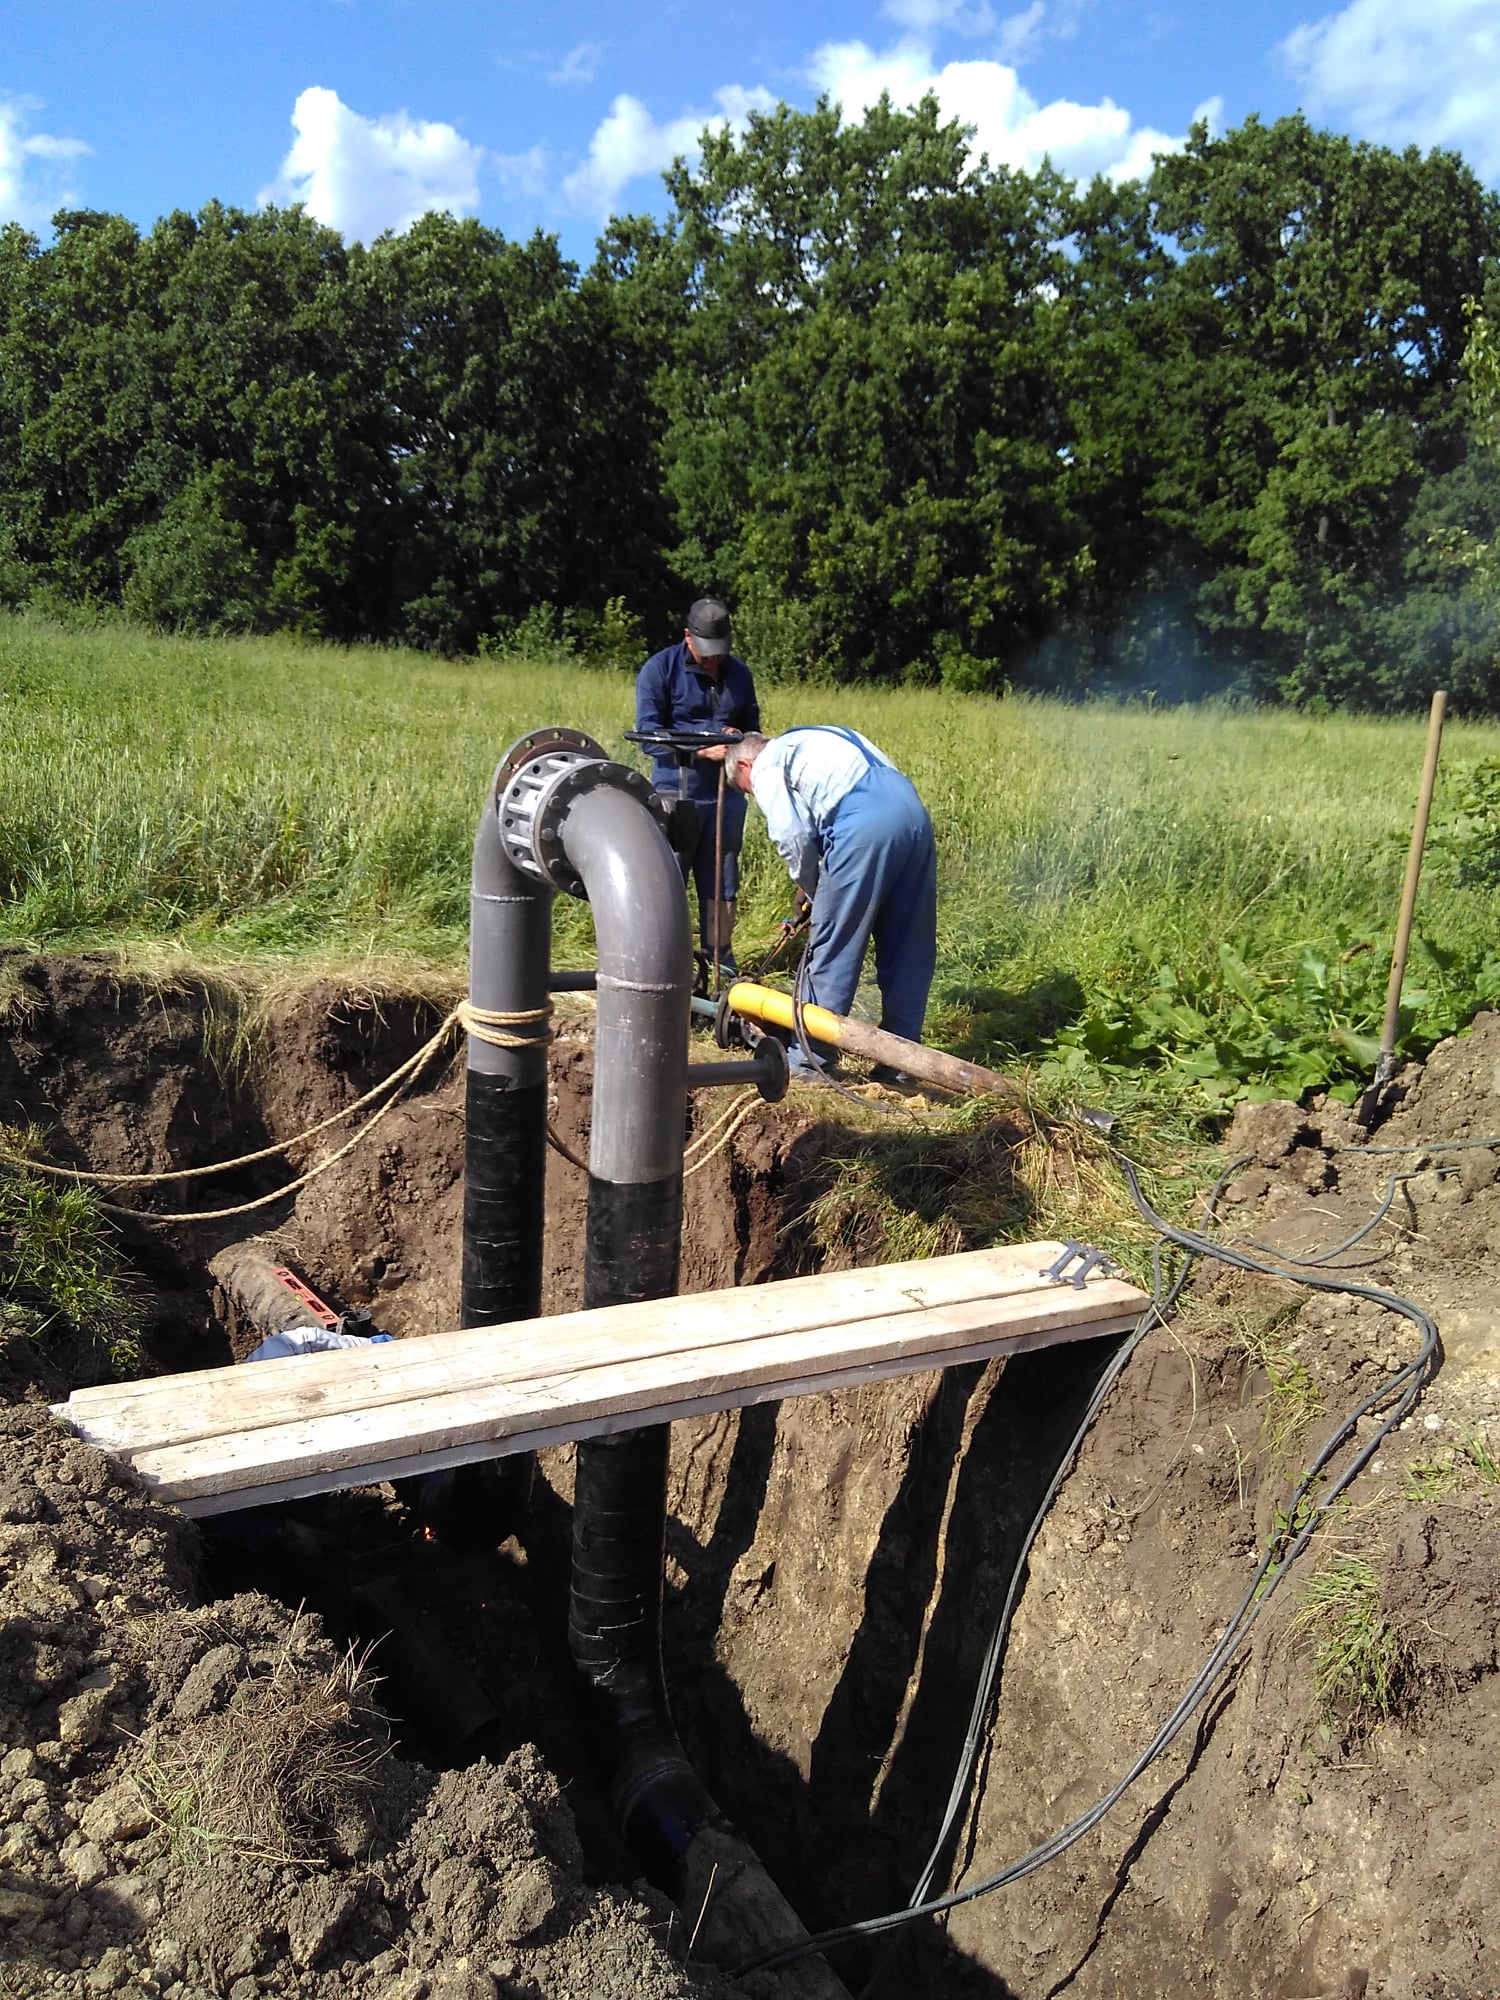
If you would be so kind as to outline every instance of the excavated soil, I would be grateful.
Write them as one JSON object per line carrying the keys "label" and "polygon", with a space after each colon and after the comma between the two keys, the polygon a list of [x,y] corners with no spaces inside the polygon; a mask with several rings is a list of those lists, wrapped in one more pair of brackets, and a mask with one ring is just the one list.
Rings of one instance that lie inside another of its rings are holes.
{"label": "excavated soil", "polygon": [[[250,1525],[202,1536],[47,1418],[44,1406],[101,1365],[80,1347],[11,1335],[0,1352],[0,1991],[369,1997],[773,1994],[766,1977],[731,1982],[692,1959],[686,1927],[617,1848],[574,1734],[562,1631],[570,1453],[548,1453],[524,1541],[474,1558],[422,1541],[389,1488],[306,1505],[267,1538]],[[1497,1532],[1490,1451],[1500,1452],[1500,1171],[1495,1150],[1375,1154],[1341,1105],[1242,1109],[1225,1148],[1253,1156],[1229,1184],[1222,1217],[1239,1234],[1305,1256],[1341,1240],[1373,1213],[1393,1170],[1411,1170],[1383,1223],[1332,1268],[1412,1296],[1438,1317],[1446,1353],[1436,1383],[1269,1605],[1225,1690],[1102,1822],[1044,1870],[928,1924],[834,1958],[850,1991],[886,1995],[1472,1996],[1500,1993]],[[903,1904],[940,1821],[979,1667],[1026,1528],[1113,1345],[1098,1343],[678,1424],[673,1440],[665,1644],[674,1705],[689,1753],[813,1929]],[[1131,1764],[1205,1658],[1309,1449],[1414,1350],[1409,1322],[1362,1301],[1209,1270],[1171,1327],[1148,1335],[1110,1397],[1033,1550],[958,1866],[976,1882],[1075,1817]],[[0,1123],[43,1125],[54,1160],[136,1172],[205,1163],[288,1138],[387,1075],[437,1024],[429,1005],[306,990],[270,1009],[241,1067],[226,1061],[222,998],[124,981],[103,961],[14,964],[0,1067]],[[225,1366],[246,1343],[206,1271],[215,1250],[256,1228],[315,1284],[401,1337],[455,1323],[461,1197],[461,1071],[439,1065],[350,1156],[291,1201],[224,1224],[119,1225],[146,1310],[147,1367]],[[817,1263],[807,1207],[857,1140],[806,1099],[757,1114],[690,1184],[683,1289],[754,1283]],[[1335,1554],[1367,1564],[1396,1663],[1387,1714],[1320,1703],[1304,1585]],[[1373,1141],[1419,1147],[1500,1133],[1500,1017],[1486,1017],[1400,1079]],[[583,1177],[549,1158],[547,1307],[578,1303]],[[557,1129],[577,1149],[588,1129],[590,1025],[582,1009],[554,1049]],[[253,1197],[287,1178],[279,1159],[211,1186],[214,1206]]]}

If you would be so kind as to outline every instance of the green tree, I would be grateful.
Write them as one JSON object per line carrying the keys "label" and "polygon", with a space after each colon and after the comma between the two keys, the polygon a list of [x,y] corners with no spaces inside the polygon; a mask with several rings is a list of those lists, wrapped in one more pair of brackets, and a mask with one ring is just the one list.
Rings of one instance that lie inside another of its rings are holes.
{"label": "green tree", "polygon": [[117,599],[121,580],[120,551],[129,534],[149,516],[155,495],[145,457],[153,413],[152,383],[142,355],[149,344],[150,304],[140,282],[140,236],[124,218],[79,211],[58,215],[55,243],[44,251],[35,237],[11,224],[0,232],[0,515],[6,523],[5,586],[12,597],[46,589],[71,598]]}
{"label": "green tree", "polygon": [[1059,299],[1067,192],[1052,174],[1016,175],[972,158],[966,133],[928,101],[909,114],[882,102],[858,124],[843,125],[832,106],[753,116],[745,135],[707,134],[699,167],[678,163],[667,177],[674,211],[657,232],[635,222],[608,245],[645,321],[665,331],[666,357],[658,378],[665,480],[679,530],[672,560],[686,578],[741,598],[743,628],[767,666],[828,677],[940,675],[966,686],[997,680],[1022,656],[1077,576],[1078,552],[1064,514],[1055,364],[1066,321]]}
{"label": "green tree", "polygon": [[1378,705],[1388,695],[1386,665],[1374,651],[1371,619],[1397,584],[1403,527],[1423,480],[1452,466],[1464,449],[1452,415],[1464,342],[1463,307],[1500,245],[1500,204],[1456,155],[1358,145],[1295,117],[1264,127],[1255,119],[1219,140],[1197,126],[1182,154],[1161,158],[1150,181],[1154,226],[1176,253],[1153,289],[1148,337],[1162,358],[1153,442],[1160,469],[1150,491],[1153,517],[1210,572],[1198,593],[1198,616],[1236,652],[1258,692]]}
{"label": "green tree", "polygon": [[152,519],[125,543],[122,595],[128,607],[157,622],[232,629],[283,627],[347,637],[365,629],[360,566],[363,526],[374,511],[384,464],[383,414],[370,360],[351,339],[347,306],[349,255],[338,236],[299,210],[246,212],[211,204],[196,217],[179,212],[162,220],[142,246],[139,275],[156,313],[148,363],[153,385],[151,427],[144,455],[157,501]]}
{"label": "green tree", "polygon": [[447,649],[467,649],[537,605],[575,606],[601,613],[611,597],[642,607],[660,594],[662,528],[641,363],[610,286],[596,277],[582,282],[546,235],[516,245],[473,222],[429,214],[402,235],[377,241],[357,273],[358,312],[380,354],[392,501],[375,542],[384,576],[382,623],[406,639]]}

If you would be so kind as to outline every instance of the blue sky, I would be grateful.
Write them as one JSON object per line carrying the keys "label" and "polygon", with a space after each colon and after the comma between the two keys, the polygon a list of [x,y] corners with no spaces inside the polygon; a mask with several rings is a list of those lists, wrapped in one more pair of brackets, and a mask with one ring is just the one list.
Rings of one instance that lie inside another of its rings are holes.
{"label": "blue sky", "polygon": [[825,89],[853,116],[885,86],[899,102],[934,88],[945,110],[973,125],[990,158],[1028,167],[1045,155],[1071,174],[1136,172],[1203,114],[1219,127],[1303,108],[1319,122],[1384,143],[1456,146],[1488,181],[1500,181],[1500,0],[1353,0],[1324,9],[1292,0],[1213,5],[1210,0],[1001,0],[831,0],[830,4],[597,0],[245,0],[0,0],[0,215],[42,230],[59,204],[119,210],[145,226],[169,209],[299,199],[351,238],[405,226],[427,206],[476,215],[511,235],[555,230],[568,254],[585,261],[607,213],[662,208],[661,169],[703,126],[782,99],[806,107]]}

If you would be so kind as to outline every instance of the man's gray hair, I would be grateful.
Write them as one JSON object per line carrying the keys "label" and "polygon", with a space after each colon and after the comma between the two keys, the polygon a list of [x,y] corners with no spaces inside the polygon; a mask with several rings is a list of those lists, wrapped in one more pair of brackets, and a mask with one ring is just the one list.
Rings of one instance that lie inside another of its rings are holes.
{"label": "man's gray hair", "polygon": [[739,740],[726,745],[725,758],[726,776],[731,782],[735,780],[741,765],[750,765],[769,740],[764,734],[756,732],[746,732]]}

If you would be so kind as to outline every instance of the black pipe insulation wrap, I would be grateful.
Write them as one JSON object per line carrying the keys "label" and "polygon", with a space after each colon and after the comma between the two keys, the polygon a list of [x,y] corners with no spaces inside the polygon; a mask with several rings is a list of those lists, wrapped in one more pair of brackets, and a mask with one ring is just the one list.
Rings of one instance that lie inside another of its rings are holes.
{"label": "black pipe insulation wrap", "polygon": [[541,1261],[537,1253],[544,1225],[544,1166],[548,1109],[548,1084],[516,1087],[506,1078],[470,1068],[467,1073],[462,1275],[460,1326],[467,1328],[538,1316],[541,1308]]}
{"label": "black pipe insulation wrap", "polygon": [[[495,1325],[537,1316],[541,1306],[541,1262],[538,1252],[544,1225],[544,1167],[548,1108],[546,1083],[515,1087],[507,1077],[470,1068],[467,1073],[464,1200],[460,1326]],[[519,1528],[529,1502],[534,1476],[533,1454],[523,1453],[432,1473],[402,1488],[419,1521],[453,1549],[470,1552],[494,1547]]]}
{"label": "black pipe insulation wrap", "polygon": [[[579,1442],[576,1466],[569,1646],[584,1684],[588,1725],[606,1769],[610,1800],[622,1831],[655,1880],[671,1894],[679,1885],[679,1865],[696,1831],[724,1818],[687,1760],[671,1719],[662,1662],[661,1632],[669,1426],[659,1425]],[[680,1261],[682,1180],[680,1173],[659,1180],[625,1184],[590,1177],[584,1279],[585,1306],[629,1303],[676,1295]]]}
{"label": "black pipe insulation wrap", "polygon": [[606,1761],[609,1798],[622,1832],[662,1887],[673,1890],[677,1865],[700,1826],[723,1818],[684,1753],[671,1719],[660,1652],[669,1426],[660,1425],[580,1442],[575,1489],[569,1645],[585,1687],[586,1721],[598,1752]]}
{"label": "black pipe insulation wrap", "polygon": [[667,1178],[636,1183],[608,1182],[590,1174],[588,1193],[584,1274],[584,1307],[589,1308],[675,1296],[678,1287],[683,1201],[683,1178],[680,1170]]}

